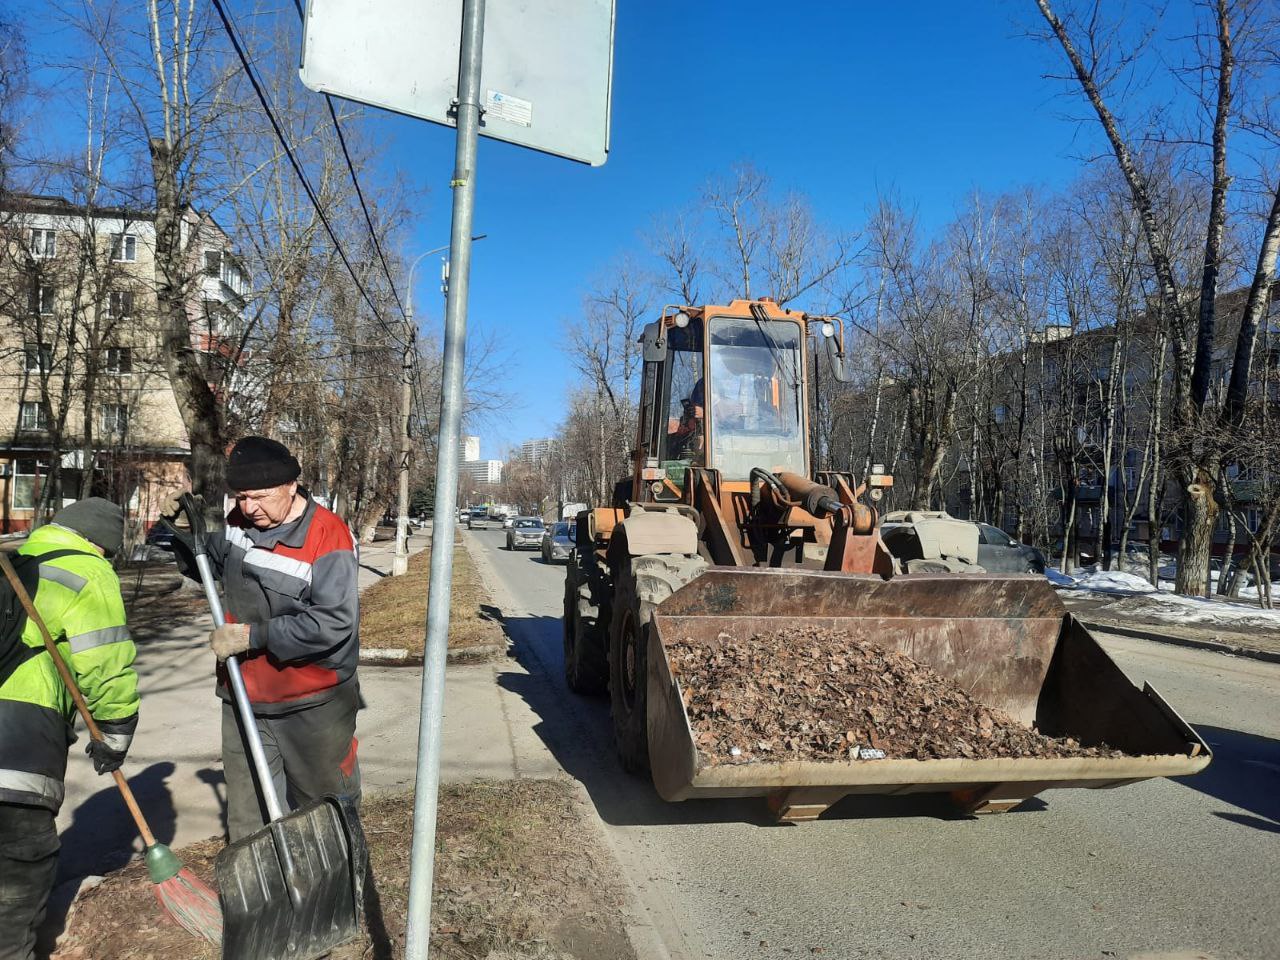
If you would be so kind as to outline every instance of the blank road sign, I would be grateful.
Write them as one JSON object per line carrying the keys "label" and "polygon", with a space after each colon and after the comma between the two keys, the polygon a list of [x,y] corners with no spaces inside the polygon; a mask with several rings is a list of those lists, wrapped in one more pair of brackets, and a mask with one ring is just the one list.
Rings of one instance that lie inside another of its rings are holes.
{"label": "blank road sign", "polygon": [[[604,163],[608,149],[615,0],[486,0],[481,89],[483,116],[480,134],[596,166]],[[314,90],[453,127],[450,108],[457,92],[462,0],[307,0],[300,76],[305,85]]]}

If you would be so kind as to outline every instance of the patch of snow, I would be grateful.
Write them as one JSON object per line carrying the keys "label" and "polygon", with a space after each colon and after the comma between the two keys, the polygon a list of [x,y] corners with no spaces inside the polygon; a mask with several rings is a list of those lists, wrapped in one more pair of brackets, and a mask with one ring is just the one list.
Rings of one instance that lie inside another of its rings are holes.
{"label": "patch of snow", "polygon": [[1232,629],[1253,628],[1271,631],[1280,630],[1280,611],[1259,609],[1210,598],[1150,593],[1143,596],[1131,596],[1122,603],[1124,613],[1142,618],[1191,626],[1215,626]]}
{"label": "patch of snow", "polygon": [[1062,573],[1056,568],[1048,565],[1045,570],[1045,577],[1055,586],[1074,586],[1077,580],[1073,577]]}
{"label": "patch of snow", "polygon": [[1143,578],[1131,573],[1116,570],[1104,571],[1098,570],[1074,582],[1074,589],[1105,593],[1133,594],[1154,592],[1156,588]]}

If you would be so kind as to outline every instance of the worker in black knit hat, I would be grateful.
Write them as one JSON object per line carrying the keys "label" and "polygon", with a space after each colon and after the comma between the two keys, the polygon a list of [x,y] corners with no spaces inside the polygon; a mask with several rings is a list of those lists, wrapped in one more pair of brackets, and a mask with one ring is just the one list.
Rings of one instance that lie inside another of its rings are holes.
{"label": "worker in black knit hat", "polygon": [[[230,838],[233,842],[262,828],[264,821],[221,661],[239,655],[246,688],[272,768],[284,771],[277,790],[299,805],[326,795],[344,795],[359,804],[360,782],[355,724],[358,701],[358,588],[354,543],[346,524],[299,486],[300,463],[282,443],[253,435],[237,442],[228,454],[226,480],[235,501],[224,530],[208,535],[206,546],[214,574],[222,581],[227,623],[210,633],[210,644],[219,661],[218,694],[223,699],[222,734]],[[179,560],[188,575],[198,579],[194,559],[178,549]]]}

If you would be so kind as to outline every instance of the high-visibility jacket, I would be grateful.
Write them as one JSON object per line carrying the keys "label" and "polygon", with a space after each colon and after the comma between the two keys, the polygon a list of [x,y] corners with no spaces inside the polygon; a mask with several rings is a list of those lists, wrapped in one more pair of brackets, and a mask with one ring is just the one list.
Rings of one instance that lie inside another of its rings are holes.
{"label": "high-visibility jacket", "polygon": [[[39,556],[66,550],[78,551],[41,562],[34,604],[84,695],[88,708],[113,750],[128,750],[136,727],[139,705],[136,674],[132,666],[137,652],[128,632],[119,582],[111,565],[89,541],[69,529],[50,523],[33,531],[18,553]],[[68,746],[76,740],[74,703],[47,650],[23,662],[0,687],[0,801],[43,806],[56,812],[62,803]],[[36,623],[29,618],[21,638],[26,645],[43,650],[44,640]]]}

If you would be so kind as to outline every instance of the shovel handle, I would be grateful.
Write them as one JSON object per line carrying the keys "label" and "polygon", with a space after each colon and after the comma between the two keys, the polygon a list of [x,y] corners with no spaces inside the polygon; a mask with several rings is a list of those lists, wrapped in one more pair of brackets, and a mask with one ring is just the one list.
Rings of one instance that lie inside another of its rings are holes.
{"label": "shovel handle", "polygon": [[[261,738],[244,683],[238,657],[230,656],[224,661],[243,733],[248,744],[250,754],[271,821],[280,820],[284,813],[265,754]],[[180,497],[181,508],[187,515],[193,539],[193,553],[205,595],[216,627],[222,627],[226,622],[222,604],[215,585],[215,579],[209,560],[204,540],[207,529],[198,502],[189,492]]]}
{"label": "shovel handle", "polygon": [[[105,739],[91,714],[79,688],[48,629],[8,558],[0,552],[0,568],[14,590],[29,619],[36,624],[42,636],[44,644],[89,733],[91,739],[101,742]],[[156,844],[155,838],[122,772],[118,768],[111,773],[146,847],[150,847]]]}

